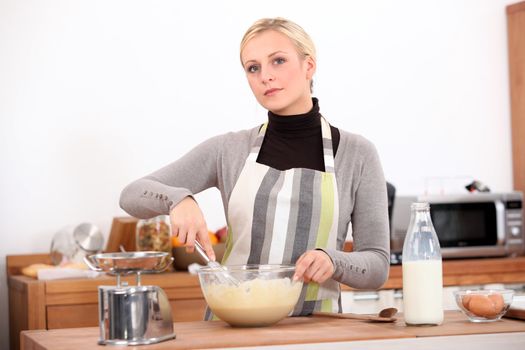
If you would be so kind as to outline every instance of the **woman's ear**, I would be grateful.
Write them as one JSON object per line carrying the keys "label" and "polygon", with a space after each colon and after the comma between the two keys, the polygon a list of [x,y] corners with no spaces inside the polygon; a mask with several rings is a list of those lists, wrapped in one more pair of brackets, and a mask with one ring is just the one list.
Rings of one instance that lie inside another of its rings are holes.
{"label": "woman's ear", "polygon": [[315,75],[316,69],[316,62],[311,56],[307,56],[305,59],[306,75],[307,73],[306,77],[308,80],[312,80],[314,73]]}

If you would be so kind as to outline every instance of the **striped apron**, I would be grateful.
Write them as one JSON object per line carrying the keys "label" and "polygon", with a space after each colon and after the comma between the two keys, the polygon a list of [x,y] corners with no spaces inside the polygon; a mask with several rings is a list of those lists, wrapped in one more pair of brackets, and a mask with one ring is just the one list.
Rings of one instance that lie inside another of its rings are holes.
{"label": "striped apron", "polygon": [[[221,263],[227,265],[264,264],[294,264],[301,255],[308,250],[319,248],[336,249],[339,210],[337,187],[334,169],[334,159],[330,127],[327,121],[321,117],[325,172],[310,169],[298,168],[281,171],[256,162],[266,131],[267,123],[261,128],[230,197],[228,209],[228,235],[225,254]],[[319,311],[341,312],[340,291],[339,283],[332,279],[320,284],[312,282],[304,285],[298,302],[292,314],[294,316],[311,314],[314,310]]]}

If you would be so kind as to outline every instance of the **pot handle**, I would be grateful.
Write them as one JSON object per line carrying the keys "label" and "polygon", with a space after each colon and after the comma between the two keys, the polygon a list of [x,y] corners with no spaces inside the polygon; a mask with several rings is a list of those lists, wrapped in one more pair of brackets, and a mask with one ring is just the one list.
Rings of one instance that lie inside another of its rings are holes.
{"label": "pot handle", "polygon": [[101,272],[104,270],[101,268],[96,266],[96,264],[92,258],[93,256],[91,255],[89,256],[85,256],[83,260],[91,270],[99,272]]}

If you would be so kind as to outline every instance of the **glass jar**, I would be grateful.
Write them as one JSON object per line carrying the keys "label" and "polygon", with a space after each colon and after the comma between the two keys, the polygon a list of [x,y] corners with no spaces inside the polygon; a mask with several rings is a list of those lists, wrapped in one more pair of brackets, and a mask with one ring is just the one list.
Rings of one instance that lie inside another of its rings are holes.
{"label": "glass jar", "polygon": [[171,237],[170,220],[168,215],[163,215],[148,219],[142,219],[137,222],[136,231],[136,251],[157,251],[169,253],[170,257],[172,253]]}
{"label": "glass jar", "polygon": [[443,296],[442,259],[438,237],[433,226],[430,214],[430,207],[428,203],[412,203],[411,208],[411,219],[404,242],[402,259],[404,316],[406,325],[440,325],[443,320]]}

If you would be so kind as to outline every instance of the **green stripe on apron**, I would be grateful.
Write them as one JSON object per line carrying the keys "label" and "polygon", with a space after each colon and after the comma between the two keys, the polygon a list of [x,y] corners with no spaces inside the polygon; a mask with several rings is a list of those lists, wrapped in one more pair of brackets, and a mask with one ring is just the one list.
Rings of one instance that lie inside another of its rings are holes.
{"label": "green stripe on apron", "polygon": [[321,311],[326,312],[332,312],[332,299],[324,299],[323,301],[322,299],[321,310]]}
{"label": "green stripe on apron", "polygon": [[321,216],[317,238],[316,247],[326,247],[328,240],[331,227],[333,223],[334,195],[334,191],[333,174],[329,173],[322,173],[321,193],[322,203],[323,210],[321,212]]}
{"label": "green stripe on apron", "polygon": [[[328,173],[322,173],[321,182],[321,199],[323,210],[321,211],[321,215],[318,232],[317,234],[316,247],[324,248],[327,244],[330,230],[333,220],[334,191],[332,174]],[[305,301],[311,301],[318,300],[319,284],[311,281],[308,285],[306,294]],[[331,299],[326,299],[321,302],[330,301],[330,307],[331,305]]]}

